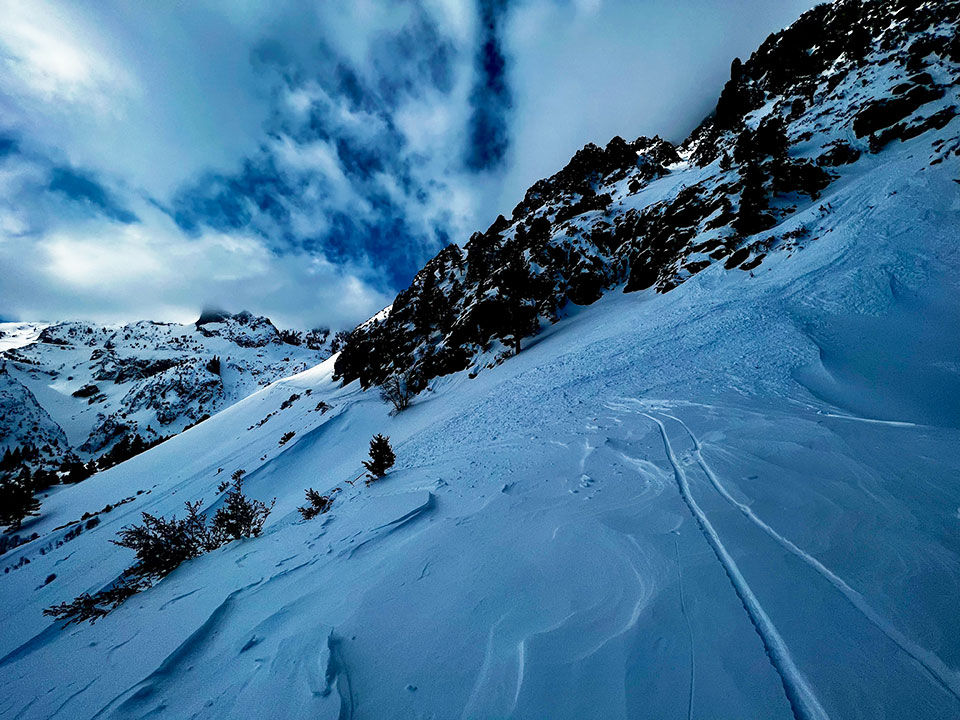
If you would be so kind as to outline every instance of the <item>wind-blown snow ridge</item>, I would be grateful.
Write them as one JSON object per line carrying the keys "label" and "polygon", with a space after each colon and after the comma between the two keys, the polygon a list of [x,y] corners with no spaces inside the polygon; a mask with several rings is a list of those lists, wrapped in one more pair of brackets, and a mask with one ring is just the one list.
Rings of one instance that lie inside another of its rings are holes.
{"label": "wind-blown snow ridge", "polygon": [[781,678],[784,688],[797,720],[830,720],[805,677],[798,668],[786,644],[740,571],[739,567],[724,545],[716,531],[692,495],[686,476],[675,455],[663,422],[653,414],[642,414],[657,425],[681,495],[723,566],[765,646],[771,661]]}

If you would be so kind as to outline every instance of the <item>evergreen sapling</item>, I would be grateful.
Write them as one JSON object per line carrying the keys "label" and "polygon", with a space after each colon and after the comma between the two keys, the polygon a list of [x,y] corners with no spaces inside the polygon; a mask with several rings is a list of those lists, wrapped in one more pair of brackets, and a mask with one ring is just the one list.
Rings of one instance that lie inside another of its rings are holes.
{"label": "evergreen sapling", "polygon": [[368,472],[367,477],[367,484],[383,477],[387,472],[395,463],[395,455],[389,442],[389,438],[380,434],[378,434],[370,440],[370,460],[362,462]]}

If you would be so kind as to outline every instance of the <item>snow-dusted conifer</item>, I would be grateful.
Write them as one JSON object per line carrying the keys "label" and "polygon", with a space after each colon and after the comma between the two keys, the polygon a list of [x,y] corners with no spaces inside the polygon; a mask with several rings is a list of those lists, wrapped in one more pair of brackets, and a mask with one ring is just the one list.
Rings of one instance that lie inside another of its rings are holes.
{"label": "snow-dusted conifer", "polygon": [[389,438],[381,434],[378,434],[370,440],[370,460],[362,462],[368,473],[368,483],[383,477],[387,472],[395,463],[395,455],[389,442]]}

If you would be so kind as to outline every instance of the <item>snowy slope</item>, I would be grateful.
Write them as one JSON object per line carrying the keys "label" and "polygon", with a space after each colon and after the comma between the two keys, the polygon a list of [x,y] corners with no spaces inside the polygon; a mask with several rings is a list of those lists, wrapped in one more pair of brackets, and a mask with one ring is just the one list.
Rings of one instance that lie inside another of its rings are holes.
{"label": "snowy slope", "polygon": [[39,448],[47,448],[51,455],[68,451],[69,443],[62,429],[38,402],[34,394],[8,370],[8,366],[0,361],[0,447],[28,445]]}
{"label": "snowy slope", "polygon": [[[808,14],[792,33],[774,36],[733,76],[715,115],[678,149],[658,140],[636,140],[660,160],[635,159],[624,141],[586,150],[554,177],[533,187],[511,219],[469,241],[466,262],[445,250],[390,307],[354,332],[343,354],[265,387],[162,445],[74,486],[53,488],[21,533],[38,537],[1,555],[0,718],[395,718],[960,718],[960,302],[960,131],[956,2],[843,0]],[[184,565],[98,622],[62,628],[41,614],[50,605],[109,586],[134,559],[109,541],[144,512],[183,515],[183,502],[203,499],[208,514],[222,504],[218,483],[243,468],[249,494],[276,504],[261,538],[235,542]],[[517,251],[552,283],[544,299],[592,301],[587,308],[561,302],[515,358],[501,352],[508,336],[475,311],[496,296],[498,266],[471,278],[469,248]],[[395,416],[366,384],[414,366],[430,381],[408,410]],[[737,144],[777,116],[786,123],[787,157],[737,158]],[[370,488],[357,481],[373,434],[391,436],[398,467]],[[752,162],[768,174],[762,231],[739,222]],[[806,172],[816,162],[832,174],[821,195],[778,187],[778,173]],[[308,487],[335,494],[332,512],[307,522],[295,511]]]}
{"label": "snowy slope", "polygon": [[11,350],[35,342],[38,338],[41,332],[47,325],[46,323],[7,322],[5,323],[0,323],[0,351]]}
{"label": "snowy slope", "polygon": [[[46,326],[15,324],[0,326],[5,351],[0,357],[3,392],[12,407],[39,405],[40,428],[55,428],[44,434],[23,428],[26,415],[11,411],[0,416],[0,451],[28,443],[40,448],[51,447],[45,454],[58,462],[67,451],[86,459],[99,457],[119,439],[137,433],[148,441],[171,435],[280,378],[316,364],[329,355],[329,346],[311,348],[287,344],[270,321],[241,312],[235,315],[223,314],[193,325],[149,322],[139,322],[120,327],[98,325],[86,322],[67,322]],[[220,359],[219,367],[209,366],[215,357]]]}
{"label": "snowy slope", "polygon": [[[960,716],[960,407],[959,206],[956,162],[929,165],[929,136],[897,145],[845,174],[817,204],[794,215],[815,237],[802,252],[775,254],[750,274],[710,266],[668,294],[612,292],[588,308],[573,309],[514,358],[471,379],[463,372],[437,379],[407,412],[392,417],[374,393],[331,381],[334,359],[263,389],[191,430],[80,485],[49,493],[42,517],[24,528],[41,536],[3,557],[10,571],[0,577],[5,622],[0,644],[0,717],[7,718],[300,718],[669,718],[943,718]],[[59,627],[40,614],[43,607],[107,585],[133,558],[108,542],[121,526],[137,521],[140,512],[179,513],[185,500],[203,498],[208,511],[217,508],[216,482],[237,468],[247,469],[249,494],[278,501],[262,538],[233,543],[183,566],[94,625]],[[368,438],[378,431],[391,436],[398,468],[370,488],[346,483],[360,473]],[[304,522],[295,511],[305,488],[340,489],[330,514]],[[63,524],[131,496],[94,527],[63,543]]]}

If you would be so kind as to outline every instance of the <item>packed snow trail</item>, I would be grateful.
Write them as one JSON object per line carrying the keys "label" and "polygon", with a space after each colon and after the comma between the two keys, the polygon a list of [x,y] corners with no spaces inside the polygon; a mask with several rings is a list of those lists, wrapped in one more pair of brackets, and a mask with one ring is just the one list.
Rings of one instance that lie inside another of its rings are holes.
{"label": "packed snow trail", "polygon": [[736,562],[726,549],[714,528],[693,497],[686,476],[675,455],[663,422],[653,415],[642,413],[657,425],[681,495],[724,568],[734,588],[763,642],[771,662],[780,676],[785,691],[797,720],[830,720],[805,677],[796,666],[787,646],[740,571]]}
{"label": "packed snow trail", "polygon": [[938,656],[909,639],[888,620],[875,611],[864,598],[845,581],[815,558],[776,531],[756,515],[750,507],[734,498],[719,479],[702,455],[702,444],[686,423],[673,415],[663,412],[662,414],[680,424],[688,434],[693,444],[693,454],[698,464],[713,486],[721,496],[764,532],[791,553],[812,568],[845,596],[857,610],[922,667],[934,683],[960,701],[960,680],[956,672],[947,667]]}

